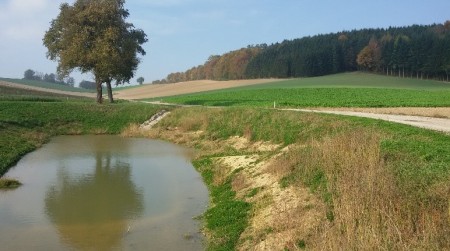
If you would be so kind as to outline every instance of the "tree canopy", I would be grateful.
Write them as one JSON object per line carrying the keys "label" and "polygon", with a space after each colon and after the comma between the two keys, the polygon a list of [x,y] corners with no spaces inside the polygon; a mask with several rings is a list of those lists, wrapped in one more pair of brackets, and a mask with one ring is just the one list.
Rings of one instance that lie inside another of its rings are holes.
{"label": "tree canopy", "polygon": [[60,13],[51,23],[49,30],[45,34],[43,41],[48,50],[47,57],[52,60],[58,61],[58,73],[65,75],[76,69],[84,73],[91,72],[95,77],[97,92],[97,102],[102,103],[102,84],[107,83],[109,101],[113,102],[111,83],[114,79],[118,83],[128,82],[133,77],[139,63],[138,54],[145,55],[145,51],[141,46],[148,41],[144,31],[137,29],[130,23],[125,22],[130,13],[124,7],[125,0],[78,0],[72,5],[65,3],[60,6]]}
{"label": "tree canopy", "polygon": [[141,86],[145,80],[143,77],[139,77],[137,80],[137,81]]}
{"label": "tree canopy", "polygon": [[171,73],[163,80],[154,83],[166,83],[204,79],[225,80],[248,78],[277,78],[310,77],[360,70],[382,73],[404,77],[429,78],[448,80],[450,73],[450,20],[443,24],[423,25],[416,25],[405,27],[392,27],[385,29],[363,29],[305,37],[273,44],[252,46],[220,55],[211,56],[204,64],[190,69],[185,72]]}

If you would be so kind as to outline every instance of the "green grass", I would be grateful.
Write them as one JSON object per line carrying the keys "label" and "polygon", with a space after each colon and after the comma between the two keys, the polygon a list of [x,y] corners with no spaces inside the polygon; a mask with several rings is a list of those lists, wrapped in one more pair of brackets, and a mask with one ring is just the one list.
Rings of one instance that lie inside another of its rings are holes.
{"label": "green grass", "polygon": [[211,236],[209,239],[208,250],[235,250],[237,244],[241,234],[245,229],[247,227],[250,208],[250,204],[246,202],[236,199],[236,194],[232,189],[231,183],[233,176],[228,177],[227,181],[220,185],[214,185],[213,181],[214,171],[214,164],[210,157],[204,157],[194,161],[193,164],[202,175],[204,180],[207,185],[210,192],[211,202],[212,207],[209,208],[203,215],[208,232]]}
{"label": "green grass", "polygon": [[253,89],[276,89],[285,88],[289,89],[296,88],[376,88],[401,89],[424,90],[450,90],[450,83],[448,83],[432,80],[423,80],[412,78],[403,78],[374,74],[359,72],[353,72],[351,73],[345,73],[318,77],[294,79],[284,81],[267,83],[263,84],[236,88],[234,89],[244,89],[248,90]]}
{"label": "green grass", "polygon": [[49,89],[53,89],[57,90],[73,92],[80,92],[95,93],[95,90],[91,90],[80,88],[71,87],[63,85],[41,81],[30,80],[16,79],[4,78],[0,78],[0,81],[2,81],[20,84]]}
{"label": "green grass", "polygon": [[83,98],[67,95],[52,93],[48,92],[44,92],[33,90],[24,89],[5,86],[0,86],[0,101],[29,101],[50,102],[54,102],[68,100],[84,100],[88,101],[88,100],[92,101],[92,98]]}
{"label": "green grass", "polygon": [[127,126],[132,123],[141,123],[148,119],[161,108],[144,104],[126,102],[109,105],[98,105],[92,102],[83,101],[79,102],[38,102],[16,101],[0,101],[0,175],[4,174],[8,169],[12,165],[17,161],[25,154],[35,149],[48,140],[52,136],[66,134],[118,134]]}
{"label": "green grass", "polygon": [[[442,133],[384,121],[361,118],[263,109],[245,108],[211,109],[203,108],[184,108],[173,111],[169,117],[156,126],[163,128],[178,127],[188,131],[204,131],[203,138],[215,141],[228,139],[233,136],[248,137],[252,142],[267,141],[292,146],[292,151],[285,156],[286,161],[280,161],[281,165],[291,167],[292,171],[279,181],[281,187],[297,186],[306,187],[326,204],[326,218],[333,224],[342,223],[342,209],[351,204],[337,208],[336,201],[343,196],[337,190],[347,186],[350,190],[360,186],[367,188],[374,183],[378,189],[367,189],[359,199],[363,201],[367,198],[375,197],[379,207],[371,211],[372,205],[368,204],[367,214],[379,219],[370,218],[373,224],[381,222],[376,236],[382,238],[383,247],[400,247],[409,245],[417,247],[424,243],[445,249],[449,247],[448,234],[450,229],[448,192],[450,188],[450,136]],[[205,160],[200,169],[207,183],[211,183],[214,175],[212,161]],[[404,239],[399,243],[384,232],[384,221],[395,222],[388,226],[396,234],[398,230]],[[216,219],[206,227],[214,229],[222,224],[233,224],[219,217],[227,212],[217,209]],[[375,169],[376,177],[365,176],[363,171],[373,164],[381,169]],[[364,224],[354,226],[349,222],[349,230],[356,226],[364,228]],[[379,214],[378,210],[385,210],[387,216]],[[338,232],[338,240],[343,240],[343,234]],[[226,184],[218,190],[228,191]],[[431,221],[435,228],[426,228]],[[387,198],[383,196],[385,191],[392,197]],[[224,244],[219,241],[226,237],[217,237],[219,244]],[[249,198],[257,191],[248,192]],[[368,233],[376,228],[367,228]],[[235,224],[242,220],[237,217]],[[369,182],[366,177],[372,177]],[[354,190],[355,195],[360,190]],[[355,218],[356,224],[360,218]],[[222,205],[225,209],[229,206]]]}
{"label": "green grass", "polygon": [[165,102],[193,105],[218,106],[273,107],[275,101],[276,107],[443,107],[450,106],[450,83],[446,83],[435,81],[408,79],[361,73],[347,73],[322,77],[289,80],[285,81],[215,91],[186,95],[167,97],[160,99]]}

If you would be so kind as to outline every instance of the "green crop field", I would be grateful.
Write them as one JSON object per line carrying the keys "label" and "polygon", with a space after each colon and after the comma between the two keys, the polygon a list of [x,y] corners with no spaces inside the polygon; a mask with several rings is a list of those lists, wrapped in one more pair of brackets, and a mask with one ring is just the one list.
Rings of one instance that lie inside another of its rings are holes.
{"label": "green crop field", "polygon": [[221,106],[273,107],[274,101],[278,107],[443,107],[450,106],[450,83],[427,80],[408,79],[361,73],[347,73],[322,77],[297,79],[272,83],[208,92],[162,98],[160,100],[164,102],[194,105]]}
{"label": "green crop field", "polygon": [[57,90],[73,92],[86,92],[91,93],[95,92],[95,90],[91,90],[80,88],[71,87],[63,85],[52,83],[45,82],[41,81],[30,80],[14,79],[4,78],[0,78],[0,81],[2,81],[20,84],[49,89],[53,89]]}
{"label": "green crop field", "polygon": [[268,89],[291,88],[377,88],[400,89],[427,90],[450,90],[450,83],[431,80],[422,80],[414,78],[403,78],[358,72],[352,72],[350,73],[345,73],[318,77],[294,79],[277,82],[273,82],[264,84],[237,88],[235,89]]}
{"label": "green crop field", "polygon": [[67,95],[39,91],[33,90],[16,88],[12,87],[4,86],[0,86],[0,101],[42,101],[49,102],[53,101],[70,100],[76,100],[80,101],[85,100],[85,101],[94,99],[90,98],[84,98]]}

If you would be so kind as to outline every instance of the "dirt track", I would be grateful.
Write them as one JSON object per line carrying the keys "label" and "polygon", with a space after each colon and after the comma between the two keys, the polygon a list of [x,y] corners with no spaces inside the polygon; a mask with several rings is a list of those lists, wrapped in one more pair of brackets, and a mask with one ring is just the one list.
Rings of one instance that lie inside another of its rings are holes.
{"label": "dirt track", "polygon": [[450,135],[450,119],[446,118],[441,118],[418,116],[402,115],[384,114],[380,114],[364,112],[346,111],[333,111],[332,109],[324,110],[295,109],[283,109],[286,110],[306,112],[321,113],[351,116],[370,118],[383,120],[397,123],[404,124],[427,129],[444,132]]}

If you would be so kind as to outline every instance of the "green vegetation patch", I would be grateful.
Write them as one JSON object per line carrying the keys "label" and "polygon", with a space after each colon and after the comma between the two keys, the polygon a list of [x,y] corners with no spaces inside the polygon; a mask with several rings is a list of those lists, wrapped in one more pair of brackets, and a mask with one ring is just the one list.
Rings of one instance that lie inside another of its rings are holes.
{"label": "green vegetation patch", "polygon": [[295,88],[291,89],[262,89],[231,91],[189,95],[165,98],[161,100],[166,102],[190,105],[217,106],[233,106],[262,107],[271,108],[275,104],[277,108],[284,107],[443,107],[450,106],[450,90],[431,91],[423,90],[389,89],[357,88]]}
{"label": "green vegetation patch", "polygon": [[0,179],[0,189],[14,189],[20,187],[22,185],[19,181],[12,179]]}
{"label": "green vegetation patch", "polygon": [[[289,146],[289,151],[280,157],[279,167],[287,171],[279,182],[282,188],[293,186],[307,186],[309,190],[325,203],[326,219],[337,226],[331,230],[329,239],[322,241],[335,244],[350,241],[346,249],[364,249],[365,245],[376,239],[374,248],[399,249],[405,245],[419,249],[431,246],[441,250],[450,247],[448,236],[450,232],[449,210],[450,172],[450,137],[446,134],[389,122],[364,118],[247,108],[210,109],[202,108],[184,108],[176,110],[158,126],[163,128],[179,126],[184,131],[203,131],[205,140],[226,140],[232,136],[242,136],[254,142],[262,140]],[[205,163],[198,165],[206,182],[210,184],[214,179],[214,167],[211,159],[204,159]],[[234,194],[229,190],[229,183],[223,185],[210,190],[219,198],[232,198]],[[206,224],[213,229],[228,221],[217,218]],[[348,231],[348,236],[358,236],[358,239],[344,240],[345,236],[341,231]],[[226,214],[223,210],[215,209],[209,213]],[[257,191],[248,191],[248,197],[254,195]],[[218,236],[218,247],[224,244]],[[402,240],[396,239],[399,233],[403,236]],[[242,206],[230,203],[234,208]],[[222,203],[215,200],[212,205]],[[304,239],[308,244],[311,239]],[[209,215],[207,220],[215,217]],[[230,216],[236,213],[231,210]]]}
{"label": "green vegetation patch", "polygon": [[54,102],[72,100],[78,100],[76,101],[87,100],[85,101],[94,100],[91,98],[83,98],[60,94],[24,89],[17,88],[5,86],[0,86],[0,101],[24,101],[47,102]]}
{"label": "green vegetation patch", "polygon": [[185,95],[161,98],[165,102],[192,105],[217,106],[232,106],[261,107],[272,108],[274,104],[278,107],[441,107],[450,106],[450,83],[427,80],[409,79],[362,73],[356,72],[320,77],[287,80],[263,84]]}
{"label": "green vegetation patch", "polygon": [[433,80],[427,80],[412,78],[405,78],[358,72],[352,72],[350,73],[345,73],[316,77],[304,78],[290,79],[277,82],[272,82],[263,84],[233,88],[238,90],[265,89],[276,89],[285,88],[289,89],[296,88],[370,88],[393,89],[429,90],[450,90],[450,83]]}
{"label": "green vegetation patch", "polygon": [[211,206],[204,215],[205,223],[210,236],[209,241],[208,250],[235,250],[239,240],[241,233],[245,230],[248,225],[248,220],[250,208],[250,204],[236,199],[236,195],[231,186],[232,175],[223,184],[217,185],[213,183],[214,171],[214,162],[208,157],[204,157],[204,158],[194,161],[193,164],[202,175],[204,180],[206,183],[210,192],[211,202]]}
{"label": "green vegetation patch", "polygon": [[15,79],[4,78],[0,78],[0,81],[2,81],[20,84],[36,87],[59,90],[63,91],[76,92],[85,92],[92,93],[96,91],[94,90],[90,90],[81,88],[77,88],[59,84],[46,82],[42,81],[33,80]]}

